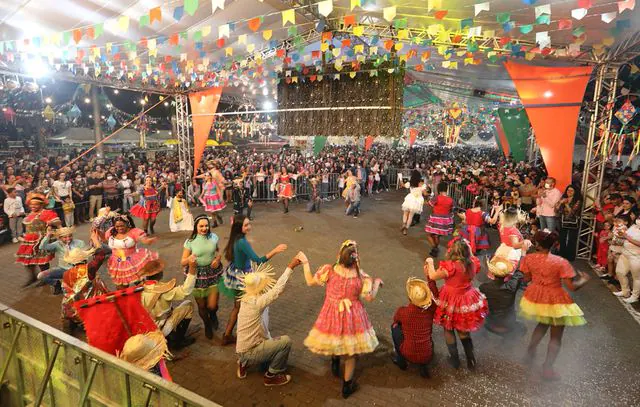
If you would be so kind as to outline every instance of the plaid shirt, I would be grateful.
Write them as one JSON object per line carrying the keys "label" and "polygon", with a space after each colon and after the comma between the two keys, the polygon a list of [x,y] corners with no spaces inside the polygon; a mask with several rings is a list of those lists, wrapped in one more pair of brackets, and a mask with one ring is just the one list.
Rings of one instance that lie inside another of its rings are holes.
{"label": "plaid shirt", "polygon": [[[400,346],[400,350],[405,359],[410,362],[418,364],[424,364],[431,361],[433,353],[433,342],[431,337],[434,314],[437,306],[434,301],[427,310],[412,304],[398,308],[394,316],[394,323],[398,323],[402,326],[403,341]],[[429,287],[433,295],[434,300],[438,298],[438,290],[434,281],[429,281]]]}

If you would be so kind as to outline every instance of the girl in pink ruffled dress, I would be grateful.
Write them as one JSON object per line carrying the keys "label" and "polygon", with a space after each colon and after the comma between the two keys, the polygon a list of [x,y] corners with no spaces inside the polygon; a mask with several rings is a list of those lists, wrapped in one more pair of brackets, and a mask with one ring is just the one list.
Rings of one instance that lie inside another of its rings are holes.
{"label": "girl in pink ruffled dress", "polygon": [[308,286],[326,285],[325,301],[314,325],[304,342],[305,346],[313,353],[332,356],[332,372],[336,377],[340,377],[340,357],[344,358],[345,365],[342,395],[345,399],[358,389],[353,378],[356,363],[356,355],[374,352],[379,342],[361,300],[373,301],[383,280],[378,278],[372,279],[360,269],[356,242],[348,240],[342,244],[336,265],[322,265],[314,275],[306,268],[305,277]]}

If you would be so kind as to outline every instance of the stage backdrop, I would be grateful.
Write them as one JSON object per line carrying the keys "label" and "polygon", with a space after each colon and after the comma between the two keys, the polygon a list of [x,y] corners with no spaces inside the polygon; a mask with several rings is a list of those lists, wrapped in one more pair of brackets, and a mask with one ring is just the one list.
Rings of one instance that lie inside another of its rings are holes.
{"label": "stage backdrop", "polygon": [[526,158],[527,143],[530,132],[530,125],[525,109],[505,108],[499,108],[498,112],[504,133],[506,137],[511,155],[516,162],[524,161]]}
{"label": "stage backdrop", "polygon": [[[334,79],[334,74],[339,73],[331,67],[325,67],[323,73],[317,73],[314,67],[304,67],[301,72],[292,71],[288,77],[286,73],[281,78],[278,87],[278,109],[370,106],[391,106],[391,109],[381,110],[314,110],[290,112],[278,112],[278,133],[283,136],[377,136],[398,137],[402,136],[402,114],[404,69],[381,64],[376,76],[372,76],[367,72],[360,72],[353,78],[348,75],[340,75],[340,80]],[[362,64],[361,71],[372,67]],[[383,68],[393,68],[392,74]]]}
{"label": "stage backdrop", "polygon": [[506,61],[505,66],[514,83],[534,130],[536,139],[549,174],[557,180],[557,188],[562,190],[571,183],[573,151],[578,117],[587,84],[591,75],[593,67],[588,66],[574,67],[542,67],[515,63],[511,61]]}

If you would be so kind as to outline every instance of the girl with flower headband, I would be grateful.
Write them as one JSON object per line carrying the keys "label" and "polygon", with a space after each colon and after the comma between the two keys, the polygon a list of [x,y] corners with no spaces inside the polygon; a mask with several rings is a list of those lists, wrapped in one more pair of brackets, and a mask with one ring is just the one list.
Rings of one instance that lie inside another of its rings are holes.
{"label": "girl with flower headband", "polygon": [[113,227],[107,232],[106,237],[109,246],[112,250],[112,254],[108,261],[108,271],[117,288],[120,289],[136,283],[140,280],[138,272],[147,262],[159,259],[158,253],[138,246],[141,243],[147,245],[155,242],[157,238],[148,237],[144,231],[135,227],[133,220],[129,215],[119,215],[113,218]]}
{"label": "girl with flower headband", "polygon": [[43,208],[47,202],[46,196],[42,193],[34,192],[29,195],[26,202],[31,212],[23,219],[23,226],[26,232],[23,237],[23,240],[16,254],[16,262],[24,265],[31,276],[25,286],[32,284],[37,279],[36,266],[42,271],[49,269],[49,262],[54,258],[54,254],[46,251],[40,251],[39,246],[40,242],[46,234],[49,227],[57,228],[62,224],[55,211]]}
{"label": "girl with flower headband", "polygon": [[456,331],[460,338],[466,355],[468,369],[475,369],[476,363],[470,332],[478,330],[481,326],[488,311],[488,306],[485,296],[471,284],[480,267],[479,259],[472,255],[470,245],[466,240],[458,238],[453,240],[450,244],[444,260],[439,263],[438,270],[434,266],[433,258],[427,258],[424,265],[424,273],[432,280],[444,279],[445,283],[439,293],[438,307],[435,314],[434,323],[443,326],[445,339],[449,352],[449,362],[454,368],[459,369],[460,365],[456,336]]}
{"label": "girl with flower headband", "polygon": [[356,363],[356,355],[370,353],[374,351],[378,344],[378,340],[361,300],[373,301],[383,281],[379,278],[373,279],[361,270],[356,241],[347,240],[342,244],[335,265],[325,264],[312,276],[310,269],[305,268],[305,279],[308,286],[326,286],[325,300],[317,319],[304,342],[305,346],[314,353],[331,356],[331,369],[334,376],[340,377],[340,357],[344,358],[345,366],[343,378],[342,395],[345,399],[358,389],[353,379]]}

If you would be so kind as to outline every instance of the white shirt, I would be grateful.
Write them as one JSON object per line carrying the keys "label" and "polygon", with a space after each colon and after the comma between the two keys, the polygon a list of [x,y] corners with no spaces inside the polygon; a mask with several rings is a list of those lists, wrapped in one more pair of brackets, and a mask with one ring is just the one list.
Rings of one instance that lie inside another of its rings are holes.
{"label": "white shirt", "polygon": [[22,202],[21,197],[17,196],[15,198],[7,197],[4,201],[3,207],[4,211],[7,215],[11,217],[11,216],[24,215],[24,208]]}
{"label": "white shirt", "polygon": [[[634,256],[640,256],[640,247],[632,243],[625,239],[623,245],[624,250],[623,253]],[[626,235],[630,237],[635,240],[640,241],[640,227],[634,224],[626,231]]]}
{"label": "white shirt", "polygon": [[56,180],[58,181],[53,182],[53,188],[56,193],[58,197],[62,197],[69,196],[71,191],[71,182],[67,180],[63,181],[62,181]]}

